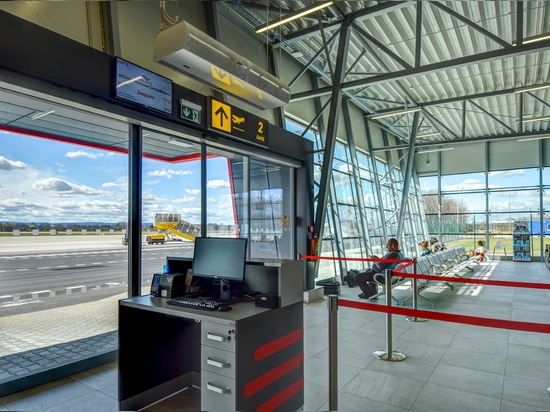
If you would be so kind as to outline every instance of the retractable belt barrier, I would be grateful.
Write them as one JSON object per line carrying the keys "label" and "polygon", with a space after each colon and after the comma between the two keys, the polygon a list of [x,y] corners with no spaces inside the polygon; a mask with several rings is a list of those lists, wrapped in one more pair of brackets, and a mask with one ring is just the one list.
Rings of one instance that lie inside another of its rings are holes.
{"label": "retractable belt barrier", "polygon": [[[497,319],[465,315],[452,314],[416,309],[416,282],[413,280],[413,308],[408,308],[392,306],[391,289],[391,279],[394,271],[388,270],[386,276],[386,285],[390,286],[385,288],[386,301],[385,305],[343,299],[339,299],[337,295],[328,295],[329,326],[329,408],[333,411],[338,411],[337,386],[337,311],[339,306],[386,313],[386,351],[375,351],[373,355],[378,359],[388,361],[402,361],[407,357],[403,354],[392,351],[392,314],[405,315],[407,320],[422,321],[428,319],[495,328],[550,334],[550,324]],[[465,278],[455,278],[446,277],[444,282],[453,282],[460,283],[550,290],[550,284],[546,283],[520,282]],[[406,263],[404,266],[414,265],[414,272],[416,272],[416,259],[343,258],[300,255],[304,259],[316,259],[388,262]],[[414,279],[441,281],[441,276],[399,272],[399,276]],[[550,396],[550,387],[546,389]]]}

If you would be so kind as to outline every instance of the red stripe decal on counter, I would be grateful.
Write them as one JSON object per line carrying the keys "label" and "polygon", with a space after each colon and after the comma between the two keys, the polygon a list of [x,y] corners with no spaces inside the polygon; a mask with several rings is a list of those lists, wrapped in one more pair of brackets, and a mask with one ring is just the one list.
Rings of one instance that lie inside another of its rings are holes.
{"label": "red stripe decal on counter", "polygon": [[297,367],[303,364],[304,360],[302,353],[277,366],[266,373],[256,378],[247,384],[244,389],[244,396],[247,398],[253,395],[257,392],[279,379]]}
{"label": "red stripe decal on counter", "polygon": [[299,329],[281,337],[259,347],[255,350],[254,355],[254,360],[259,361],[285,348],[298,341],[303,340],[303,328]]}
{"label": "red stripe decal on counter", "polygon": [[258,412],[267,412],[272,411],[276,408],[281,405],[291,397],[297,393],[304,388],[304,377],[301,378],[267,401],[259,406],[256,410]]}

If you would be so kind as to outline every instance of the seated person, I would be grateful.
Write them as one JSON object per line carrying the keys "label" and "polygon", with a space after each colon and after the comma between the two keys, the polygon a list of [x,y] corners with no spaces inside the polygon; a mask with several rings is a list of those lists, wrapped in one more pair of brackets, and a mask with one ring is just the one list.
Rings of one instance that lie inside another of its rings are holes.
{"label": "seated person", "polygon": [[436,238],[434,237],[433,236],[430,240],[431,250],[432,253],[435,253],[439,251],[444,250],[446,249],[445,245]]}
{"label": "seated person", "polygon": [[[386,270],[395,268],[399,262],[376,262],[372,267],[372,268],[361,271],[355,274],[355,281],[362,291],[359,295],[359,298],[363,299],[367,299],[378,293],[378,286],[374,279],[375,274],[380,273]],[[388,251],[381,259],[404,259],[404,258],[399,249],[399,245],[397,239],[391,237],[388,241],[386,246]]]}
{"label": "seated person", "polygon": [[419,256],[424,256],[430,253],[431,253],[429,246],[429,242],[427,241],[422,241],[418,244],[419,246],[421,251],[421,255]]}
{"label": "seated person", "polygon": [[481,240],[478,240],[477,243],[477,248],[474,252],[473,250],[473,256],[478,256],[478,262],[484,261],[487,251],[485,247],[485,241]]}

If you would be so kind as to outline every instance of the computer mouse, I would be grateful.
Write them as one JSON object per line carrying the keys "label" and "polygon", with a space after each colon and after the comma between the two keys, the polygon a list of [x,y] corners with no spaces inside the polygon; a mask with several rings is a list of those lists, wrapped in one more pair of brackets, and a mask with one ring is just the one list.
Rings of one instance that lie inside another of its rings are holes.
{"label": "computer mouse", "polygon": [[226,305],[223,305],[218,307],[218,311],[222,312],[226,312],[231,310],[232,309],[231,307]]}

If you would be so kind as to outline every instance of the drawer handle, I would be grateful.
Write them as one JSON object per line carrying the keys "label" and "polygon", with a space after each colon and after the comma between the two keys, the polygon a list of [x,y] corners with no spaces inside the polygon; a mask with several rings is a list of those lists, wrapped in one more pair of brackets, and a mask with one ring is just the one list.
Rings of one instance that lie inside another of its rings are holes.
{"label": "drawer handle", "polygon": [[216,393],[222,394],[226,394],[230,393],[230,389],[226,388],[220,388],[216,386],[211,384],[212,383],[207,383],[207,389]]}
{"label": "drawer handle", "polygon": [[226,368],[230,367],[230,363],[229,362],[225,362],[217,361],[208,357],[207,360],[207,364],[218,368]]}
{"label": "drawer handle", "polygon": [[211,333],[208,332],[207,335],[207,339],[220,342],[225,342],[227,341],[227,337],[218,335]]}

